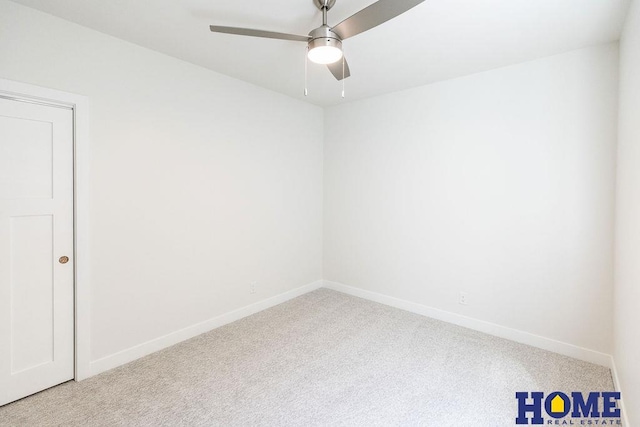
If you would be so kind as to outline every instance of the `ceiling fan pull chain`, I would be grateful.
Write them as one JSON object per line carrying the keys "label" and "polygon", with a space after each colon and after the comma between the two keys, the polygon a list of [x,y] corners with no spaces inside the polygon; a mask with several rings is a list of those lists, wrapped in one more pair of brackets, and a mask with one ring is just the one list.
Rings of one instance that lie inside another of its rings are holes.
{"label": "ceiling fan pull chain", "polygon": [[345,62],[344,49],[343,47],[342,66],[342,97],[344,100],[345,96]]}
{"label": "ceiling fan pull chain", "polygon": [[308,53],[309,49],[307,45],[305,56],[305,68],[304,87],[304,93],[305,97],[308,96]]}

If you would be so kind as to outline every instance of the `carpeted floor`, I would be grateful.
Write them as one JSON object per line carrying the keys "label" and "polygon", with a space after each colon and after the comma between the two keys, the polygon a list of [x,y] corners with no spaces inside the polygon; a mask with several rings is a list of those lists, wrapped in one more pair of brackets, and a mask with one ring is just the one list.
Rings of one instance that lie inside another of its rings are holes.
{"label": "carpeted floor", "polygon": [[516,415],[515,391],[573,391],[614,390],[608,369],[325,289],[321,289],[82,382],[70,382],[0,408],[0,426],[244,426],[248,425],[281,426],[347,425],[364,426],[422,425],[427,426],[513,426]]}

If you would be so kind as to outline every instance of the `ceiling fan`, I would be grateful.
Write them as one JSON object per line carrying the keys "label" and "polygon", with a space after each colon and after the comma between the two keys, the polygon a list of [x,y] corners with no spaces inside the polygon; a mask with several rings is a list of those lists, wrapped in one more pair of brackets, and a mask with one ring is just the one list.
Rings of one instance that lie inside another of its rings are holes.
{"label": "ceiling fan", "polygon": [[308,46],[308,58],[313,62],[326,65],[338,81],[350,76],[350,71],[342,50],[342,41],[375,27],[405,12],[423,2],[425,0],[380,0],[361,10],[332,28],[327,25],[327,13],[335,4],[337,0],[313,0],[315,5],[322,11],[322,25],[312,31],[306,36],[244,28],[210,25],[211,32],[295,41],[306,42]]}

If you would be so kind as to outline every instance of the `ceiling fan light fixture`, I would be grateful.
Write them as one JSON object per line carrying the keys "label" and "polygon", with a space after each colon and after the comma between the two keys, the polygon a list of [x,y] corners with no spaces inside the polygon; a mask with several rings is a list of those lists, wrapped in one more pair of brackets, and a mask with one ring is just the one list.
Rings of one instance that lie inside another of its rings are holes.
{"label": "ceiling fan light fixture", "polygon": [[310,61],[319,64],[329,64],[334,63],[342,59],[343,55],[342,46],[342,42],[334,38],[318,38],[309,42],[308,47],[308,57]]}

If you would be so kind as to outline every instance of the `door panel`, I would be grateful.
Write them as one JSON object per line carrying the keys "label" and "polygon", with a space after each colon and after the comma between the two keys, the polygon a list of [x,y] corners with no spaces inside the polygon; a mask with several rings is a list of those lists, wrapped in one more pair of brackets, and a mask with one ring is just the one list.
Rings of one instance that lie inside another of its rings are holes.
{"label": "door panel", "polygon": [[[11,339],[11,375],[54,361],[53,312],[53,255],[52,251],[53,241],[53,215],[40,215],[38,216],[18,216],[10,218],[10,240],[11,244],[10,265],[11,276],[10,281]],[[39,268],[31,268],[36,264]]]}
{"label": "door panel", "polygon": [[[74,375],[74,354],[73,209],[73,116],[71,110],[22,102],[0,98],[0,406],[71,379]],[[61,256],[68,256],[70,260],[64,265],[58,261]]]}
{"label": "door panel", "polygon": [[52,123],[0,116],[0,129],[3,129],[3,135],[12,135],[12,138],[4,138],[0,147],[0,198],[5,199],[34,198],[52,198]]}

